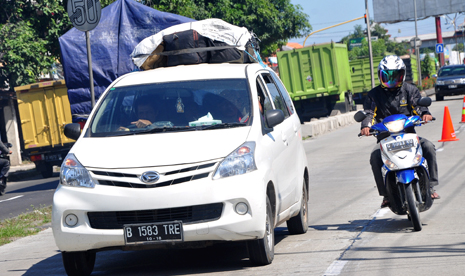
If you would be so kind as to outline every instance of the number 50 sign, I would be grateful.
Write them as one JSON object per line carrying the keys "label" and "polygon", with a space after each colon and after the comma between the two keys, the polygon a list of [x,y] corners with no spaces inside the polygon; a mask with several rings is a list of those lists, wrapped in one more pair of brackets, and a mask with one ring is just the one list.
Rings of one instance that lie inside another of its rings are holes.
{"label": "number 50 sign", "polygon": [[76,28],[81,31],[89,31],[95,28],[98,24],[100,19],[101,13],[101,5],[99,0],[68,0],[68,5],[67,9],[70,20],[74,26]]}

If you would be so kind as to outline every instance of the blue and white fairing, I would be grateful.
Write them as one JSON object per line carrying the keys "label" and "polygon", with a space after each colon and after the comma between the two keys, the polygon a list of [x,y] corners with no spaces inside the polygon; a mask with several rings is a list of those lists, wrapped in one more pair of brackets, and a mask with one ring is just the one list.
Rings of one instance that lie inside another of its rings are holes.
{"label": "blue and white fairing", "polygon": [[422,150],[418,135],[414,133],[405,133],[405,129],[411,127],[418,126],[421,120],[419,116],[412,116],[408,117],[402,114],[395,114],[384,119],[383,122],[372,126],[371,128],[381,133],[389,132],[390,135],[386,138],[380,141],[381,154],[384,165],[382,169],[383,177],[386,177],[388,171],[396,171],[398,181],[406,184],[412,182],[415,178],[415,167],[423,166],[427,172],[427,163],[422,154]]}

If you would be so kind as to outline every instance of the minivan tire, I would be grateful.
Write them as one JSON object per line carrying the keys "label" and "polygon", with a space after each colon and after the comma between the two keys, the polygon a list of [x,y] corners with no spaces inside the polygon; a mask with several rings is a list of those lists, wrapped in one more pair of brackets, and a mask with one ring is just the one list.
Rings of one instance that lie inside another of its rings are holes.
{"label": "minivan tire", "polygon": [[274,258],[274,244],[275,240],[274,231],[274,220],[270,202],[270,201],[267,195],[266,202],[266,215],[265,234],[263,238],[256,240],[252,240],[247,242],[247,246],[250,260],[253,264],[258,266],[271,264]]}
{"label": "minivan tire", "polygon": [[76,252],[62,252],[62,258],[65,269],[68,276],[86,276],[91,275],[95,264],[96,255],[96,251],[80,251]]}
{"label": "minivan tire", "polygon": [[302,191],[302,195],[300,211],[299,211],[298,215],[293,217],[286,221],[287,227],[290,234],[303,234],[307,232],[308,228],[308,194],[306,184],[304,179],[304,181]]}

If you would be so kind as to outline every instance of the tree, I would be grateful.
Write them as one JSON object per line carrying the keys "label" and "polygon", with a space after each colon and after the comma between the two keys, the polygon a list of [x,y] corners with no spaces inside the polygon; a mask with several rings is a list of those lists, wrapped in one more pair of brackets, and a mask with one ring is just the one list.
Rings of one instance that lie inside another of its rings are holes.
{"label": "tree", "polygon": [[60,1],[52,0],[38,0],[34,1],[24,0],[8,1],[10,0],[0,0],[0,5],[2,9],[0,16],[0,65],[0,88],[5,88],[9,86],[11,92],[15,86],[28,84],[36,81],[38,76],[44,71],[47,71],[53,63],[60,59],[60,50],[58,40],[59,37],[72,27],[67,14]]}
{"label": "tree", "polygon": [[427,53],[424,58],[421,62],[420,66],[421,70],[421,74],[422,78],[430,77],[434,72],[435,71],[435,67],[434,62],[430,56],[429,53]]}
{"label": "tree", "polygon": [[455,51],[464,52],[464,44],[460,43],[458,44],[456,44],[453,48],[452,50]]}
{"label": "tree", "polygon": [[[158,10],[177,14],[198,20],[210,18],[219,18],[231,24],[246,28],[256,34],[260,40],[261,54],[267,56],[279,48],[287,43],[289,39],[301,37],[309,34],[311,30],[311,26],[308,20],[308,15],[304,13],[301,6],[291,4],[289,0],[149,0],[145,1],[141,0],[139,2]],[[115,0],[101,0],[102,6],[110,4]]]}
{"label": "tree", "polygon": [[[372,50],[373,56],[382,56],[388,53],[392,53],[399,56],[404,55],[408,53],[407,48],[408,47],[406,43],[400,43],[390,40],[390,35],[387,34],[387,30],[378,24],[373,24],[371,31],[371,37],[377,37],[377,40],[372,40]],[[361,47],[357,47],[349,48],[350,44],[350,40],[360,38],[366,38],[367,29],[363,30],[362,25],[354,25],[354,32],[342,38],[342,42],[347,44],[349,51],[349,59],[351,60],[359,58],[365,58],[369,56],[368,47],[368,42],[364,40]]]}

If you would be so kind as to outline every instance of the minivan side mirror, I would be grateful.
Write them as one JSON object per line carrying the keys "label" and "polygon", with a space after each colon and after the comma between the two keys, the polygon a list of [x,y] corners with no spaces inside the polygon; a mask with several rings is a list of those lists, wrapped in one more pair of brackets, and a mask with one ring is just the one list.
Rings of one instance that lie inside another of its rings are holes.
{"label": "minivan side mirror", "polygon": [[426,107],[430,106],[432,102],[431,98],[427,97],[424,97],[420,98],[420,99],[417,104],[420,106]]}
{"label": "minivan side mirror", "polygon": [[432,76],[433,78],[437,78],[437,74],[433,74]]}
{"label": "minivan side mirror", "polygon": [[272,110],[266,111],[265,119],[269,128],[272,128],[277,125],[284,121],[284,114],[282,110],[276,109],[274,110]]}
{"label": "minivan side mirror", "polygon": [[77,140],[79,137],[81,133],[80,123],[72,123],[70,124],[66,124],[64,128],[64,135],[69,138],[75,140]]}
{"label": "minivan side mirror", "polygon": [[361,110],[359,111],[354,114],[354,118],[356,122],[362,122],[367,116],[367,114],[363,111]]}

